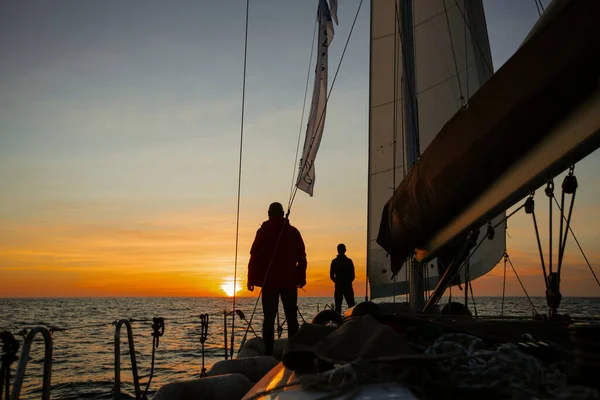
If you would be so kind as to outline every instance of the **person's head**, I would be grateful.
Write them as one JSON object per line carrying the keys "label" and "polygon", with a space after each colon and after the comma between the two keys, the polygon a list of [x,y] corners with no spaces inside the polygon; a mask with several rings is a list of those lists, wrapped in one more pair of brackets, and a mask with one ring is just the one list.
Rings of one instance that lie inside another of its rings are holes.
{"label": "person's head", "polygon": [[338,244],[337,248],[338,254],[345,254],[346,250],[346,246],[343,244]]}
{"label": "person's head", "polygon": [[278,202],[275,202],[270,204],[268,211],[268,215],[270,218],[275,217],[282,217],[284,216],[284,212],[282,204]]}

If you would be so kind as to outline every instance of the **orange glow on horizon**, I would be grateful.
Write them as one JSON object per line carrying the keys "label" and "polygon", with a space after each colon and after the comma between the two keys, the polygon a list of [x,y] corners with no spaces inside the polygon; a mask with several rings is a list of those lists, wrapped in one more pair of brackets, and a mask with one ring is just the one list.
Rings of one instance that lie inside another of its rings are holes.
{"label": "orange glow on horizon", "polygon": [[[152,223],[138,225],[134,222],[110,222],[91,224],[73,221],[57,223],[49,230],[47,225],[31,223],[7,223],[0,226],[0,297],[220,297],[233,295],[233,271],[234,249],[232,243],[235,226],[229,223],[225,214],[210,214],[203,210],[153,216]],[[336,222],[332,216],[317,217],[297,218],[294,224],[301,232],[306,245],[308,262],[307,285],[298,294],[302,297],[332,297],[334,287],[329,278],[329,265],[336,254],[335,247],[342,240],[348,248],[348,256],[353,259],[356,270],[354,290],[357,299],[365,297],[365,231],[355,222]],[[536,242],[524,242],[525,234],[531,234],[529,225],[522,229],[514,221],[509,232],[511,237],[507,241],[511,258],[530,295],[542,297],[545,293]],[[576,247],[567,247],[563,277],[563,296],[594,296],[600,293]],[[255,297],[259,293],[246,291],[246,268],[253,239],[262,218],[258,212],[256,219],[241,224],[236,285],[236,295],[240,297]],[[474,281],[474,296],[497,296],[502,294],[503,280],[503,262],[487,275]],[[506,286],[507,295],[524,295],[509,265]],[[593,266],[600,261],[600,253],[589,243],[587,254]],[[333,231],[322,230],[322,224],[337,227]]]}

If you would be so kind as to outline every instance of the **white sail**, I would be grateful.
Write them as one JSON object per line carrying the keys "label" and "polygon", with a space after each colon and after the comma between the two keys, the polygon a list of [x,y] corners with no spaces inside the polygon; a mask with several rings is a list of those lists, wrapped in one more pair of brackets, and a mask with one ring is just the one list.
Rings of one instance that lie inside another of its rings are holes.
{"label": "white sail", "polygon": [[[413,2],[413,17],[416,81],[416,98],[418,106],[419,151],[423,152],[448,120],[462,107],[467,105],[469,99],[492,74],[492,63],[483,8],[480,0],[421,0]],[[410,101],[402,97],[402,70],[406,64],[402,57],[401,12],[400,0],[380,0],[371,2],[370,118],[369,127],[369,174],[367,266],[372,298],[389,296],[407,293],[408,287],[403,269],[393,282],[388,255],[376,242],[383,207],[407,172],[404,148],[404,101]],[[474,279],[490,271],[500,259],[505,249],[504,223],[497,227],[494,240],[486,240],[470,260],[470,278]],[[437,268],[429,268],[425,288],[433,289],[438,280]],[[464,282],[464,272],[460,278]],[[484,227],[481,237],[486,233]]]}

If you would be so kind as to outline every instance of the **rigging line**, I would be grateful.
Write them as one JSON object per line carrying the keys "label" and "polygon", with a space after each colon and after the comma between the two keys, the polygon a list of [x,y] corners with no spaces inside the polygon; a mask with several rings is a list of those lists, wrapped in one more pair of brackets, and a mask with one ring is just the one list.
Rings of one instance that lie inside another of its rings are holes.
{"label": "rigging line", "polygon": [[[52,332],[59,332],[77,329],[80,329],[94,327],[102,327],[114,324],[111,322],[108,323],[102,323],[85,325],[81,325],[69,327],[62,328],[54,326],[48,326],[48,329]],[[26,326],[22,328],[24,328],[29,329],[34,326]]]}
{"label": "rigging line", "polygon": [[[470,288],[471,300],[473,304],[473,306],[476,320],[478,317],[478,313],[474,296],[473,290],[472,281],[470,281],[470,265],[468,265],[467,268],[467,272],[469,276],[468,290]],[[465,289],[466,290],[467,290],[466,286]]]}
{"label": "rigging line", "polygon": [[507,257],[509,263],[515,275],[523,290],[533,309],[536,314],[538,314],[537,310],[526,290],[514,267],[512,262],[510,258],[507,253],[505,253]]}
{"label": "rigging line", "polygon": [[445,16],[447,24],[449,38],[451,43],[451,47],[457,80],[460,94],[460,99],[463,107],[465,107],[466,103],[461,84],[458,65],[456,57],[456,54],[454,46],[453,41],[450,24],[446,2],[446,0],[444,0],[444,8]]}
{"label": "rigging line", "polygon": [[[328,94],[325,101],[325,110],[326,108],[330,97],[343,60],[351,37],[362,5],[364,0],[361,0],[356,13],[348,36],[343,50],[331,85],[329,89]],[[295,198],[298,188],[295,186],[292,198],[290,201],[290,209]],[[320,117],[316,126],[320,126],[324,113],[321,113]],[[310,151],[314,143],[314,138],[313,136],[308,150]]]}
{"label": "rigging line", "polygon": [[[313,54],[313,50],[315,42],[318,22],[317,18],[315,18],[315,25],[314,25],[312,42],[310,52],[309,62],[307,75],[304,96],[303,105],[299,130],[297,144],[296,153],[293,168],[292,180],[291,184],[290,193],[290,200],[292,196],[296,174],[299,150],[299,146],[302,134],[304,117],[306,105],[307,91],[308,91]],[[288,211],[291,206],[290,202],[288,202]]]}
{"label": "rigging line", "polygon": [[507,216],[493,226],[494,229],[501,225],[501,224],[505,222],[511,217],[523,208],[525,207],[525,203],[524,203],[516,209]]}
{"label": "rigging line", "polygon": [[[397,50],[397,41],[398,35],[394,35],[394,50],[393,55],[394,59],[393,72],[393,83],[394,87],[393,92],[394,99],[393,104],[392,123],[393,121],[392,140],[393,144],[392,153],[392,194],[396,187],[396,168],[397,146],[397,135],[398,113],[397,101],[398,95],[397,87],[398,87],[397,81],[398,75]],[[394,1],[395,13],[397,13],[398,2]],[[400,28],[396,26],[398,29]]]}
{"label": "rigging line", "polygon": [[535,210],[531,210],[533,211],[531,213],[534,226],[538,246],[538,250],[540,257],[541,264],[542,268],[544,281],[545,283],[546,289],[548,289],[548,278],[546,270],[544,256],[538,227],[537,222],[537,220],[535,216]]}
{"label": "rigging line", "polygon": [[[393,106],[392,121],[393,125],[392,134],[392,141],[393,145],[392,150],[392,196],[396,187],[396,168],[398,133],[398,108],[397,104],[398,94],[398,64],[397,59],[398,41],[399,35],[394,34],[394,47],[393,56],[394,60],[393,67]],[[395,304],[396,298],[396,275],[394,275],[393,289],[393,301]],[[394,30],[400,31],[401,27],[397,18]],[[398,15],[398,3],[394,0],[394,5],[395,9],[394,13]],[[408,282],[408,266],[405,267],[405,281]],[[402,124],[403,148],[404,150],[404,124]],[[391,213],[389,215],[390,219],[388,223],[391,227],[392,223],[392,216]],[[390,269],[392,269],[392,262],[390,256]],[[408,303],[408,291],[405,297]],[[403,164],[405,164],[404,157],[403,158]]]}
{"label": "rigging line", "polygon": [[238,350],[238,354],[247,337],[249,329],[251,328],[251,324],[257,308],[260,298],[262,294],[263,288],[273,263],[274,258],[281,240],[282,236],[287,224],[289,224],[289,219],[285,218],[281,229],[272,255],[267,268],[261,287],[261,289],[257,297],[250,319],[247,323],[247,327],[245,332],[239,349]]}
{"label": "rigging line", "polygon": [[[408,282],[409,282],[409,266],[406,266],[405,271],[405,281]],[[409,292],[406,292],[405,294],[405,298],[408,303],[409,300]],[[411,261],[411,263],[413,262],[415,261]]]}
{"label": "rigging line", "polygon": [[535,5],[539,15],[540,17],[542,13],[539,6],[538,1],[539,0],[534,0]]}
{"label": "rigging line", "polygon": [[471,296],[471,302],[472,300],[475,315],[475,319],[478,319],[478,313],[476,304],[474,296],[473,291],[472,283],[469,283],[469,285]]}
{"label": "rigging line", "polygon": [[[400,15],[396,7],[396,21],[398,28],[398,35],[402,49],[402,57],[404,71],[408,71],[408,66],[405,55],[406,51],[405,46],[405,42],[403,38],[402,33]],[[416,109],[416,105],[418,101],[417,96],[413,91],[411,85],[407,83],[408,90],[410,98],[411,110],[411,117],[416,125],[418,122],[418,117]],[[404,166],[407,164],[406,151],[404,151]],[[403,135],[407,135],[404,131],[405,128],[403,123]],[[420,149],[418,149],[419,155],[420,153]],[[403,119],[404,121],[404,115],[402,115]]]}
{"label": "rigging line", "polygon": [[468,43],[467,28],[466,24],[464,24],[463,33],[464,38],[465,56],[465,70],[466,92],[466,101],[468,102],[470,98],[469,83],[469,75],[468,54],[468,46],[467,48]]}
{"label": "rigging line", "polygon": [[502,297],[501,312],[501,318],[504,319],[504,308],[505,298],[506,278],[507,261],[508,257],[506,252],[505,251],[504,260],[504,266],[503,285]]}
{"label": "rigging line", "polygon": [[[404,144],[406,143],[406,138],[405,125],[403,122],[401,132],[402,139],[401,137],[403,147],[402,158],[402,165],[401,165],[403,173],[403,177],[407,175],[407,161],[406,152],[404,148]],[[405,116],[404,115],[404,107],[400,107],[400,117],[401,121],[404,121]],[[397,106],[395,100],[394,101],[394,107],[396,107]],[[403,78],[401,76],[401,83]]]}
{"label": "rigging line", "polygon": [[[552,197],[555,197],[552,190],[552,195],[547,197],[549,197],[549,255],[548,268],[549,274],[552,274],[553,270],[552,260],[553,252],[552,240],[553,232],[553,227],[552,221],[553,223],[552,212],[553,207],[552,201]],[[548,181],[548,185],[546,189],[546,193],[548,193],[548,189],[554,187],[553,181],[552,179]]]}
{"label": "rigging line", "polygon": [[464,292],[465,298],[465,306],[468,308],[469,281],[470,261],[468,260],[466,261],[465,270],[465,294]]}
{"label": "rigging line", "polygon": [[[485,234],[479,241],[474,248],[470,251],[467,257],[460,265],[457,270],[454,274],[452,280],[459,274],[463,267],[467,265],[468,262],[473,256],[481,246],[486,239],[488,238]],[[506,221],[509,217],[513,215],[522,208],[523,208],[524,205],[514,211],[508,216],[506,217],[500,222],[494,226],[494,228],[499,225],[504,221]],[[451,287],[451,285],[447,287]]]}
{"label": "rigging line", "polygon": [[427,300],[429,300],[430,296],[430,291],[429,272],[429,266],[426,262],[424,266],[425,272],[426,291],[427,293]]}
{"label": "rigging line", "polygon": [[539,5],[543,14],[544,10],[545,12],[545,8],[543,4],[542,0],[537,0],[539,1]]}
{"label": "rigging line", "polygon": [[[232,310],[236,310],[237,269],[239,242],[239,231],[240,209],[241,189],[242,167],[243,144],[244,128],[245,97],[246,85],[247,58],[248,36],[249,8],[249,0],[246,0],[245,32],[244,43],[243,79],[242,86],[241,118],[240,127],[240,141],[239,156],[238,177],[237,200],[236,225],[235,253],[233,291]],[[233,353],[233,347],[235,331],[235,311],[232,314],[232,336],[231,334],[232,351]]]}
{"label": "rigging line", "polygon": [[460,7],[458,3],[458,0],[454,0],[457,7],[462,17],[465,24],[469,30],[472,40],[475,44],[486,66],[488,67],[490,74],[493,74],[493,65],[491,64],[491,60],[488,60],[475,35],[470,25],[468,24],[466,16],[463,11]]}
{"label": "rigging line", "polygon": [[[587,265],[595,279],[598,285],[599,286],[600,286],[600,282],[591,265],[591,264],[588,259],[577,238],[576,237],[574,232],[571,226],[569,226],[569,230],[578,247],[582,254],[587,264]],[[556,204],[560,211],[560,207],[556,199],[555,200]],[[563,218],[565,218],[564,216],[563,214]]]}

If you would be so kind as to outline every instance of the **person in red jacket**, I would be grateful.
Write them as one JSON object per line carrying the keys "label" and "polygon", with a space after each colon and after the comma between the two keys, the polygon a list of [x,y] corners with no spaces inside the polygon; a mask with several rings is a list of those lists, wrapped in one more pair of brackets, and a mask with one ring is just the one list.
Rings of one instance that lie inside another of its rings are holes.
{"label": "person in red jacket", "polygon": [[266,345],[266,355],[272,355],[274,339],[274,325],[280,297],[283,305],[288,328],[288,337],[295,335],[299,328],[297,313],[298,288],[304,287],[306,283],[306,273],[307,263],[304,243],[300,233],[295,227],[291,226],[288,219],[284,217],[283,207],[279,202],[270,204],[268,212],[269,219],[262,223],[256,234],[250,253],[250,258],[248,266],[248,277],[247,286],[248,290],[253,291],[255,287],[262,287],[262,304],[264,317],[263,328],[263,339]]}

